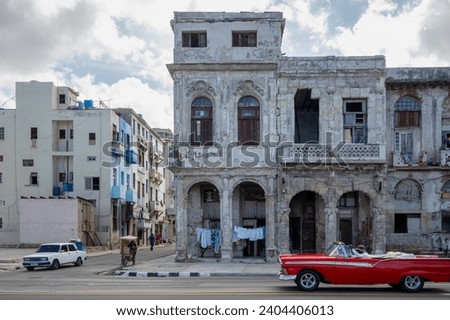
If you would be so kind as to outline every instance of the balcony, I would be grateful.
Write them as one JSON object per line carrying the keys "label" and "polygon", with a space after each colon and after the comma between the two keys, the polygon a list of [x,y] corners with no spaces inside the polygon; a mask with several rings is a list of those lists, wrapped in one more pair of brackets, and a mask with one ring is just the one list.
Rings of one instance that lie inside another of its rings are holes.
{"label": "balcony", "polygon": [[113,141],[111,144],[111,147],[108,149],[110,150],[112,155],[114,156],[118,156],[123,157],[125,153],[123,144],[117,141]]}
{"label": "balcony", "polygon": [[131,203],[136,203],[137,199],[137,194],[132,190],[127,190],[126,192],[126,196],[125,198],[126,202]]}
{"label": "balcony", "polygon": [[155,169],[151,169],[149,172],[149,177],[152,182],[156,183],[161,184],[163,179],[162,178],[162,174]]}
{"label": "balcony", "polygon": [[137,154],[134,150],[130,149],[127,149],[125,153],[125,158],[128,164],[137,164]]}
{"label": "balcony", "polygon": [[111,191],[111,198],[114,199],[121,199],[121,197],[120,186],[112,186]]}
{"label": "balcony", "polygon": [[140,136],[138,136],[137,141],[138,147],[143,150],[146,151],[148,150],[148,144],[144,137]]}
{"label": "balcony", "polygon": [[150,201],[149,210],[151,212],[163,212],[165,211],[165,207],[162,201]]}
{"label": "balcony", "polygon": [[292,144],[281,149],[281,163],[293,163],[316,164],[327,163],[348,164],[365,163],[383,163],[386,161],[385,150],[385,145],[375,144],[344,144],[334,147],[334,149],[326,145],[316,144]]}
{"label": "balcony", "polygon": [[151,147],[149,151],[149,155],[155,162],[159,163],[163,161],[163,152],[158,149],[158,148],[154,146],[152,147]]}

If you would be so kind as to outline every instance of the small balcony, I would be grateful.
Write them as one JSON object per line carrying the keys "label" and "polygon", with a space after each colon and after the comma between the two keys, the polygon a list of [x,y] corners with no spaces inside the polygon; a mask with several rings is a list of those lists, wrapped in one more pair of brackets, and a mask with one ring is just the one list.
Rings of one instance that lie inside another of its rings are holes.
{"label": "small balcony", "polygon": [[165,207],[162,201],[150,201],[149,210],[151,212],[163,212],[165,211]]}
{"label": "small balcony", "polygon": [[112,186],[111,191],[111,198],[114,199],[121,199],[121,197],[120,186]]}
{"label": "small balcony", "polygon": [[137,164],[137,154],[134,150],[130,149],[127,149],[125,153],[125,158],[128,164]]}
{"label": "small balcony", "polygon": [[147,151],[148,149],[148,143],[145,139],[144,137],[140,136],[138,136],[137,139],[137,143],[138,147],[144,151]]}
{"label": "small balcony", "polygon": [[151,169],[149,172],[149,177],[152,182],[159,184],[161,184],[163,179],[162,178],[162,174],[156,170],[155,169]]}
{"label": "small balcony", "polygon": [[127,189],[125,198],[126,202],[131,203],[136,203],[137,199],[137,194],[132,190],[128,190]]}

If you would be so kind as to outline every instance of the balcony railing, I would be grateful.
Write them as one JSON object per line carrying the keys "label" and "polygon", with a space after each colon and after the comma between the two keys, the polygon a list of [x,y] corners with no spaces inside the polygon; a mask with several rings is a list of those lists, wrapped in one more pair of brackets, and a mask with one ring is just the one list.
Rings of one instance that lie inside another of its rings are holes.
{"label": "balcony railing", "polygon": [[375,144],[343,144],[332,148],[328,146],[319,144],[293,144],[282,149],[281,160],[282,163],[339,163],[343,164],[350,163],[363,163],[384,162],[386,161],[385,150],[385,145]]}
{"label": "balcony railing", "polygon": [[150,201],[150,203],[149,208],[151,212],[153,211],[164,212],[165,208],[165,207],[162,201]]}
{"label": "balcony railing", "polygon": [[181,167],[185,168],[204,167],[218,168],[225,167],[273,167],[279,164],[312,164],[316,165],[327,164],[337,164],[382,163],[386,163],[386,146],[379,144],[347,144],[343,143],[332,147],[316,143],[308,143],[304,144],[291,144],[263,146],[236,146],[222,149],[212,148],[211,147],[202,149],[190,146],[179,147],[174,153],[175,157],[169,159],[169,167],[174,168]]}

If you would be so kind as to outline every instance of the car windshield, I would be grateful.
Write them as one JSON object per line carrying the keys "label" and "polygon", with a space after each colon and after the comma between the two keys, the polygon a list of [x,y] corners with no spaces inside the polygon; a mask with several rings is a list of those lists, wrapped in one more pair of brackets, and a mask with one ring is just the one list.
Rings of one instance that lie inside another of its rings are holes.
{"label": "car windshield", "polygon": [[328,255],[331,256],[335,256],[348,257],[352,256],[352,252],[351,247],[342,243],[334,243],[324,252]]}
{"label": "car windshield", "polygon": [[60,248],[60,246],[58,245],[41,245],[38,250],[37,252],[59,252]]}

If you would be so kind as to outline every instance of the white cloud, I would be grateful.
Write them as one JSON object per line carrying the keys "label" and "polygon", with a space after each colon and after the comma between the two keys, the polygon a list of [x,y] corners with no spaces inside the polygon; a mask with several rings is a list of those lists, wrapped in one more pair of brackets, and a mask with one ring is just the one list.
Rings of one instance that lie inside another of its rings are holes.
{"label": "white cloud", "polygon": [[167,92],[159,91],[149,87],[147,84],[138,79],[129,77],[121,80],[111,85],[96,81],[94,75],[87,75],[83,77],[74,77],[69,80],[69,86],[76,88],[80,93],[80,100],[94,100],[97,104],[100,100],[107,106],[111,108],[123,107],[128,108],[133,108],[137,113],[142,114],[145,120],[153,127],[172,128],[173,117],[171,92]]}
{"label": "white cloud", "polygon": [[367,11],[362,15],[357,23],[351,28],[340,28],[337,36],[327,41],[327,45],[335,49],[340,51],[342,55],[372,55],[381,54],[386,56],[386,61],[388,66],[412,66],[416,67],[425,66],[436,66],[448,64],[450,62],[448,58],[440,60],[433,56],[426,54],[427,50],[424,50],[420,37],[424,24],[430,19],[429,6],[429,0],[424,0],[421,4],[399,8],[390,1],[384,0],[371,0]]}

